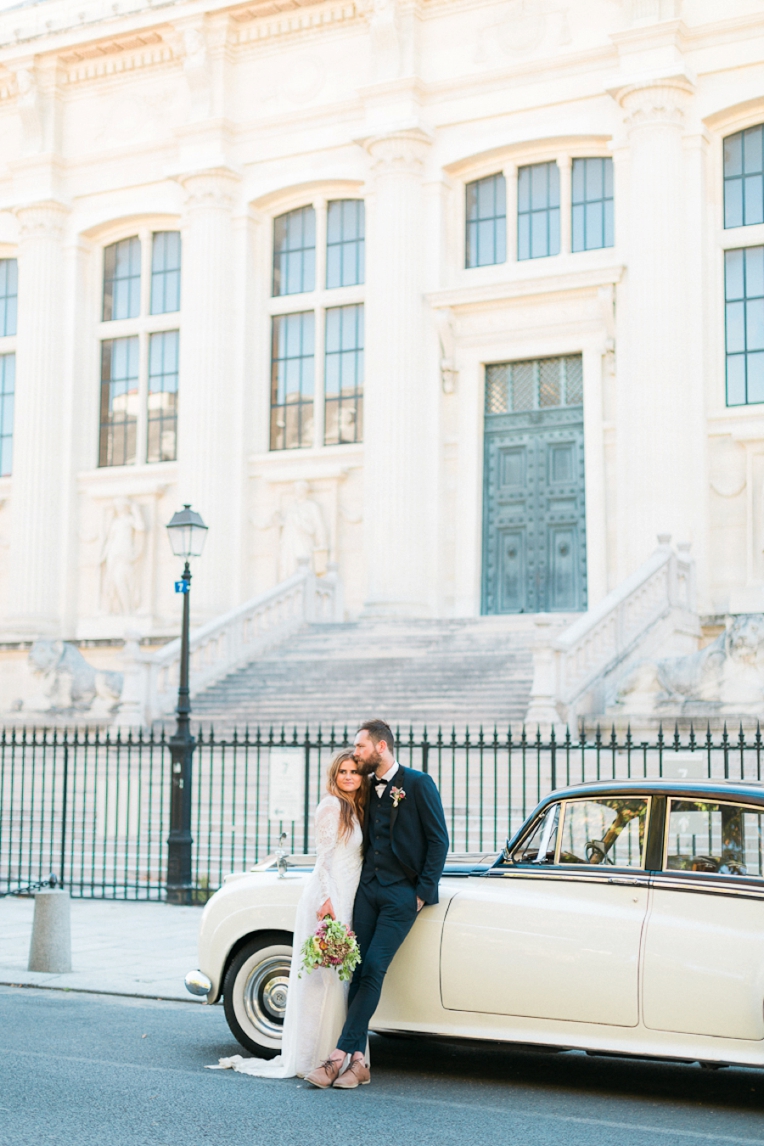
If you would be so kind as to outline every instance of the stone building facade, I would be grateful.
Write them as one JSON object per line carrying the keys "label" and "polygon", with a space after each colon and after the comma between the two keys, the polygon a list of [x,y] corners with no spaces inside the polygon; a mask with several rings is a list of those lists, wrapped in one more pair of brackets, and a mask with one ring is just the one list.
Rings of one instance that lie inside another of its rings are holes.
{"label": "stone building facade", "polygon": [[0,13],[0,639],[7,646],[39,637],[98,642],[134,632],[156,640],[177,632],[176,568],[163,527],[180,503],[193,503],[211,528],[194,580],[194,614],[210,619],[283,580],[307,557],[319,576],[337,565],[348,615],[460,617],[493,612],[581,611],[597,603],[652,553],[659,533],[689,545],[697,563],[699,608],[708,615],[764,610],[764,14],[754,0],[391,0],[119,0],[47,0]]}

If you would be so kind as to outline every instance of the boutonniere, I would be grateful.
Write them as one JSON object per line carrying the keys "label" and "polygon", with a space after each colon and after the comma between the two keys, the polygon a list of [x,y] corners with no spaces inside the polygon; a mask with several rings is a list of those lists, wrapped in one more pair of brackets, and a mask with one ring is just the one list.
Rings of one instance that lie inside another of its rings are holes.
{"label": "boutonniere", "polygon": [[391,787],[391,797],[393,801],[393,807],[397,808],[399,803],[406,797],[405,791],[401,788]]}

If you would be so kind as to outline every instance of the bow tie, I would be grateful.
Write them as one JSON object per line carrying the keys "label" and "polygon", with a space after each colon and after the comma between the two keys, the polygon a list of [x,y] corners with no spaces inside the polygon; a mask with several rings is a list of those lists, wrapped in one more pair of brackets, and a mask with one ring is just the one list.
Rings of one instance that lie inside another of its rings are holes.
{"label": "bow tie", "polygon": [[376,782],[374,786],[377,794],[379,798],[382,798],[390,782],[390,781],[381,780]]}

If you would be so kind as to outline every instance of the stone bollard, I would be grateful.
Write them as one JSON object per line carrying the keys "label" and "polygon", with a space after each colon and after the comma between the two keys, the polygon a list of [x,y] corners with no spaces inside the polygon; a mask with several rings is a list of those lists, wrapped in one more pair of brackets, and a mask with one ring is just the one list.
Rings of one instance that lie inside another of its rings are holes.
{"label": "stone bollard", "polygon": [[43,889],[35,892],[35,906],[28,967],[29,971],[53,973],[69,972],[72,968],[71,960],[70,901],[69,891],[61,889]]}

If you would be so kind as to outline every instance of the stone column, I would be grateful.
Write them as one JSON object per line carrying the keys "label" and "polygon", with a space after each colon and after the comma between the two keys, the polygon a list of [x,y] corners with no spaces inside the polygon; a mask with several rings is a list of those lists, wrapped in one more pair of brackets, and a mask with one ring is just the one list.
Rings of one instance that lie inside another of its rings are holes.
{"label": "stone column", "polygon": [[625,112],[629,146],[629,196],[622,208],[628,212],[627,274],[623,290],[625,322],[618,321],[625,337],[626,353],[620,356],[617,419],[617,447],[619,463],[619,576],[629,575],[652,552],[656,533],[669,533],[681,540],[694,540],[703,514],[703,488],[698,470],[699,443],[702,439],[703,378],[692,377],[688,366],[686,276],[686,192],[683,147],[685,112],[691,97],[690,83],[679,78],[624,88],[617,96]]}
{"label": "stone column", "polygon": [[19,273],[19,300],[17,338],[10,563],[11,569],[11,594],[8,628],[21,638],[57,634],[60,627],[60,603],[65,583],[63,567],[64,449],[61,432],[64,401],[64,316],[65,298],[62,242],[67,210],[62,204],[54,200],[35,203],[16,210],[20,231],[18,251]]}
{"label": "stone column", "polygon": [[436,500],[428,479],[437,469],[437,403],[427,391],[422,359],[423,327],[424,235],[422,178],[430,139],[417,128],[370,140],[366,145],[372,161],[372,194],[369,206],[364,419],[364,520],[368,586],[365,610],[373,614],[421,615],[428,612],[427,557],[435,543],[427,533],[436,516]]}
{"label": "stone column", "polygon": [[186,194],[182,228],[182,277],[179,400],[178,479],[177,502],[191,504],[203,517],[210,530],[203,557],[195,563],[192,593],[194,625],[233,607],[237,578],[231,567],[233,540],[237,526],[239,460],[236,447],[237,393],[233,376],[233,320],[234,254],[232,214],[239,178],[228,168],[215,168],[179,177]]}

